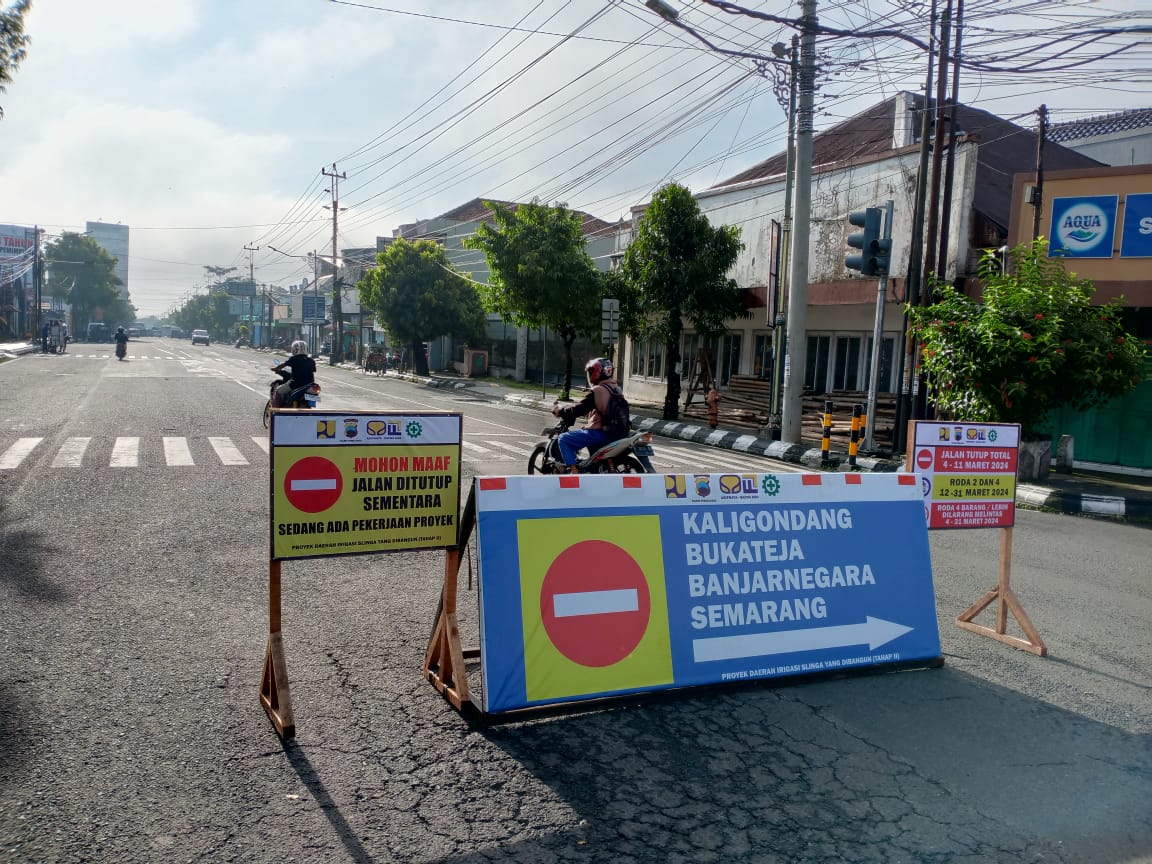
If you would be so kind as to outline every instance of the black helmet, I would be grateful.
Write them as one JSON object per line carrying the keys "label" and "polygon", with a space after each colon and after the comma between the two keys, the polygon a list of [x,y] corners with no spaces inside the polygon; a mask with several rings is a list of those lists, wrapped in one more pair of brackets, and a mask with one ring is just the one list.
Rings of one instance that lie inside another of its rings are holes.
{"label": "black helmet", "polygon": [[585,371],[591,384],[596,384],[606,379],[613,377],[614,371],[614,366],[611,360],[603,357],[590,360],[585,367]]}
{"label": "black helmet", "polygon": [[119,333],[124,332],[124,328],[125,327],[121,326],[117,328],[117,332]]}

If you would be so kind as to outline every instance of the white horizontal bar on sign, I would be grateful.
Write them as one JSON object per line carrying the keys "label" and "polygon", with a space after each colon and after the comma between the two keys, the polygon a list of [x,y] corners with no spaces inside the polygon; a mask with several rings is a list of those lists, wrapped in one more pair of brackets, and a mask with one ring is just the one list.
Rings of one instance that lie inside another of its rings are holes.
{"label": "white horizontal bar on sign", "polygon": [[336,478],[322,478],[320,479],[297,479],[290,481],[289,486],[292,491],[311,491],[334,490],[338,487]]}
{"label": "white horizontal bar on sign", "polygon": [[588,591],[553,595],[553,611],[556,618],[639,611],[638,595],[636,589],[613,589],[609,590]]}

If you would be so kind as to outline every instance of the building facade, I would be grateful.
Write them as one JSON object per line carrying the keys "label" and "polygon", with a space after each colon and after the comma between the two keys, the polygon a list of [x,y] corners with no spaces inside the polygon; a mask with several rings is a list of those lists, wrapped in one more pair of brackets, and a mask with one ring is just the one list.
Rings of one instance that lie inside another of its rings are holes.
{"label": "building facade", "polygon": [[129,299],[129,226],[118,224],[89,221],[86,224],[85,234],[90,237],[116,260],[114,272],[120,281],[119,290],[121,298],[127,303]]}

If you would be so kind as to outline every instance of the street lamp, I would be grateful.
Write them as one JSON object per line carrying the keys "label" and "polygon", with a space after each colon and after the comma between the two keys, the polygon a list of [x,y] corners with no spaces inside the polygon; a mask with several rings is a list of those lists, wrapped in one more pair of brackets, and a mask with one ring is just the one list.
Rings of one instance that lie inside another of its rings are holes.
{"label": "street lamp", "polygon": [[[316,335],[317,325],[318,283],[318,261],[320,257],[314,251],[303,255],[296,255],[282,251],[268,244],[267,248],[287,257],[297,258],[307,261],[312,264],[313,274],[312,286],[313,296],[313,314],[309,331],[309,353],[313,355],[317,353]],[[302,301],[302,323],[304,318]]]}

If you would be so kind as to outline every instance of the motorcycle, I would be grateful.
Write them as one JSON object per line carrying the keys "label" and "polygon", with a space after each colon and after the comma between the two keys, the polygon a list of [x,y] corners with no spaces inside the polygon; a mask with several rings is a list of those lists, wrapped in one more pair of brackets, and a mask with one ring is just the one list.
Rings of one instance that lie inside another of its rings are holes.
{"label": "motorcycle", "polygon": [[[291,389],[281,404],[279,408],[312,409],[319,403],[321,389],[318,382]],[[276,389],[290,379],[291,372],[285,369],[277,371],[281,378],[270,382],[269,391],[269,398],[264,408],[263,415],[263,425],[266,430],[269,426],[273,409],[272,404]]]}
{"label": "motorcycle", "polygon": [[117,359],[123,361],[126,357],[126,342],[117,342],[115,352]]}
{"label": "motorcycle", "polygon": [[[624,437],[605,444],[577,463],[579,474],[656,473],[650,460],[653,453],[650,432],[633,432]],[[528,474],[559,474],[568,473],[561,457],[557,437],[570,429],[570,424],[561,420],[553,426],[544,429],[542,434],[548,436],[546,440],[537,444],[529,458]]]}

